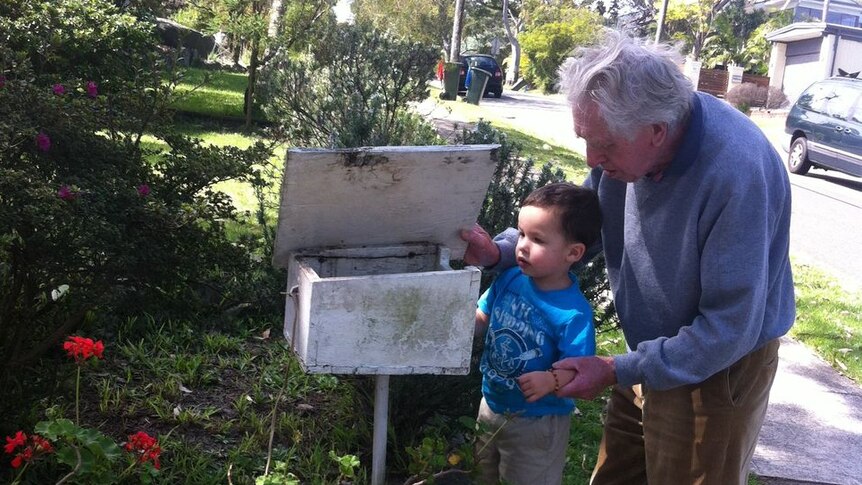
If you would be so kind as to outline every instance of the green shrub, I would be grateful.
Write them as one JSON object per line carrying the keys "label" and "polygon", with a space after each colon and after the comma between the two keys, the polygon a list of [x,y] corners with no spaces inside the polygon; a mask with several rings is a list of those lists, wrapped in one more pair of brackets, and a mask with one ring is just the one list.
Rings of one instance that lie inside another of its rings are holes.
{"label": "green shrub", "polygon": [[732,88],[726,93],[725,98],[728,102],[747,115],[752,107],[762,107],[767,105],[767,101],[770,93],[768,87],[759,86],[753,83],[742,83]]}
{"label": "green shrub", "polygon": [[[271,150],[260,143],[246,150],[205,147],[199,142],[166,131],[170,88],[162,83],[162,59],[149,32],[149,23],[117,10],[110,1],[65,0],[3,4],[2,29],[7,41],[0,48],[0,65],[5,81],[0,89],[0,236],[0,352],[3,356],[0,381],[57,344],[63,337],[86,325],[98,334],[111,331],[103,325],[140,312],[163,315],[204,317],[236,304],[237,291],[257,275],[250,248],[264,244],[251,237],[239,241],[229,238],[228,225],[243,223],[227,195],[213,189],[213,184],[230,179],[254,180],[256,167],[266,162]],[[139,142],[146,129],[167,144],[167,150],[146,151]]]}
{"label": "green shrub", "polygon": [[430,124],[408,110],[408,103],[427,98],[427,80],[431,78],[438,54],[436,50],[419,44],[396,39],[365,26],[340,24],[328,37],[312,47],[307,55],[291,57],[285,52],[263,76],[262,100],[267,119],[275,121],[288,141],[295,146],[328,147],[348,147],[394,145],[420,145],[438,143],[436,132]]}
{"label": "green shrub", "polygon": [[557,70],[564,60],[576,47],[593,43],[602,25],[602,19],[595,13],[585,9],[566,9],[564,13],[565,18],[555,22],[546,23],[531,28],[520,36],[519,40],[525,56],[528,60],[528,64],[521,64],[524,75],[530,82],[540,88],[545,92],[556,92],[557,76]]}

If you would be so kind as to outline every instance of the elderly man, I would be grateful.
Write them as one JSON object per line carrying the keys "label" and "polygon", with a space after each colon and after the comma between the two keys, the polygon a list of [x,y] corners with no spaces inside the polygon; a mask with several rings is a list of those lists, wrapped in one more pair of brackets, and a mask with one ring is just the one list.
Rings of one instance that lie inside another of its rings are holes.
{"label": "elderly man", "polygon": [[[745,484],[777,366],[778,338],[790,329],[796,314],[789,256],[790,186],[780,158],[759,129],[745,116],[717,98],[695,92],[674,62],[672,51],[665,46],[645,44],[610,30],[598,46],[582,49],[560,68],[561,86],[572,108],[575,134],[585,140],[590,174],[584,184],[597,190],[605,218],[601,242],[614,299],[629,351],[623,355],[568,358],[554,365],[578,373],[558,394],[589,399],[613,385],[592,484],[718,485]],[[469,243],[466,262],[502,269],[512,264],[518,233],[509,229],[493,240],[478,226],[461,234]]]}

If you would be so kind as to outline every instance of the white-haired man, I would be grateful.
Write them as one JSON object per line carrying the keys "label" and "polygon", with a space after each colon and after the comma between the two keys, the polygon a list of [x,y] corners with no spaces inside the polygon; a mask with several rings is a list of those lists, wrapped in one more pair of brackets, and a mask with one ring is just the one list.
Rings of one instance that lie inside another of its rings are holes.
{"label": "white-haired man", "polygon": [[[790,187],[781,159],[762,133],[748,118],[719,99],[694,91],[675,63],[672,48],[647,44],[610,30],[598,45],[580,50],[560,68],[561,86],[572,108],[575,134],[585,140],[590,173],[584,185],[597,190],[604,215],[601,244],[595,252],[603,250],[620,324],[630,351],[623,355],[568,358],[553,366],[576,371],[576,377],[558,392],[563,396],[591,399],[613,385],[593,485],[624,484],[745,484],[777,366],[778,338],[789,330],[796,315],[789,255]],[[507,230],[493,240],[478,226],[461,234],[468,243],[467,263],[504,268],[511,265],[518,233]]]}

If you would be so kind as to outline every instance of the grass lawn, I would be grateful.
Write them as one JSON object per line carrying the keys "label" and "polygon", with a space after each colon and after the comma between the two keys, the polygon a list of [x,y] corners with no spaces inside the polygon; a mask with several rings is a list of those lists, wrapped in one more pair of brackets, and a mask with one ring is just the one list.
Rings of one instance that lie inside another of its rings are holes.
{"label": "grass lawn", "polygon": [[794,273],[797,307],[797,319],[789,334],[813,349],[836,369],[858,383],[862,383],[862,295],[848,293],[841,288],[839,283],[814,267],[796,264],[794,268]]}
{"label": "grass lawn", "polygon": [[174,108],[185,112],[205,115],[210,117],[239,120],[244,119],[243,109],[244,101],[244,94],[247,84],[247,74],[213,71],[196,68],[183,68],[181,80],[175,90],[176,101],[174,103]]}

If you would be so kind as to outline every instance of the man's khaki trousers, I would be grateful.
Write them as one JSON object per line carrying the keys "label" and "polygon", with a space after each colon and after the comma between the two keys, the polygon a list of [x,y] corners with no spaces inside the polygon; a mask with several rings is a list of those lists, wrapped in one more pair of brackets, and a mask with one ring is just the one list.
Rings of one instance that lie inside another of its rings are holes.
{"label": "man's khaki trousers", "polygon": [[591,485],[746,485],[751,460],[766,412],[769,394],[777,368],[779,340],[775,339],[701,383],[662,391],[643,389],[638,385],[633,388],[615,387],[607,407],[607,416],[597,462]]}

